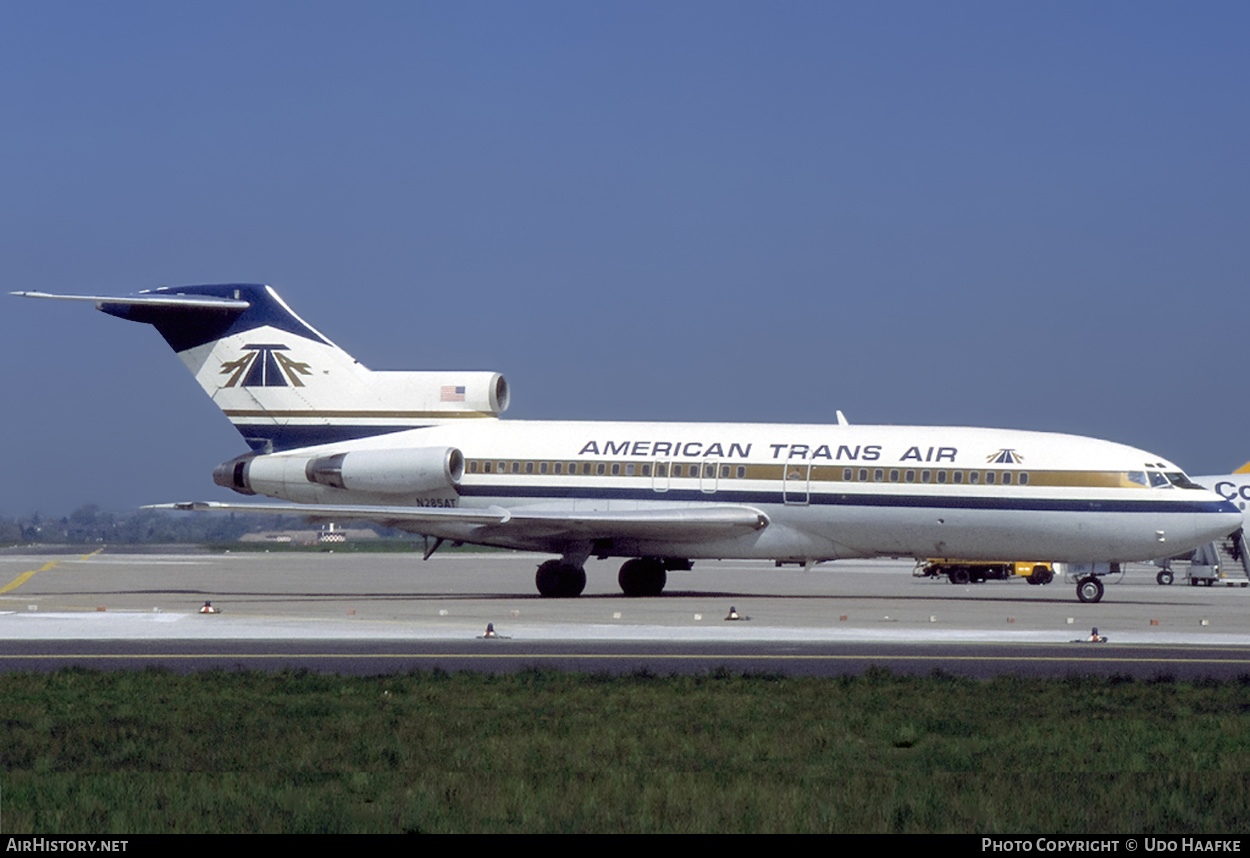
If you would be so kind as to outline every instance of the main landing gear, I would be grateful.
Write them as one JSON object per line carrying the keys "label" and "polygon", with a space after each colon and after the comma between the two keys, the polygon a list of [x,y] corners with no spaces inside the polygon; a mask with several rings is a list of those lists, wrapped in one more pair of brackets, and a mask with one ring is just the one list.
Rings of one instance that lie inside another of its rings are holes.
{"label": "main landing gear", "polygon": [[562,560],[548,560],[538,567],[536,575],[536,584],[540,595],[546,598],[569,598],[579,596],[584,589],[586,582],[586,573],[582,565]]}
{"label": "main landing gear", "polygon": [[[654,558],[636,558],[627,561],[621,566],[618,576],[618,582],[624,595],[631,597],[659,596],[667,583],[667,570],[691,569],[691,561]],[[538,568],[536,574],[536,584],[540,595],[546,598],[570,598],[578,596],[583,592],[586,582],[583,555],[577,563],[578,557],[544,561]]]}
{"label": "main landing gear", "polygon": [[662,591],[667,581],[667,574],[664,561],[654,558],[640,558],[627,561],[621,566],[618,576],[618,582],[625,596],[633,597],[658,596]]}

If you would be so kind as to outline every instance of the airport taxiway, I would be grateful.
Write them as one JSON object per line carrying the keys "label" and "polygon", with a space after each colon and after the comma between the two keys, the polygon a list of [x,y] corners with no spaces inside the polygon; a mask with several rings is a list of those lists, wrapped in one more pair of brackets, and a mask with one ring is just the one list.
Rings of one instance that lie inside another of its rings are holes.
{"label": "airport taxiway", "polygon": [[[0,670],[50,669],[71,664],[118,668],[158,664],[176,669],[301,667],[318,670],[376,673],[423,668],[510,670],[533,665],[585,670],[762,670],[801,673],[859,672],[873,664],[925,674],[936,669],[969,674],[1114,672],[1141,675],[1250,675],[1250,588],[1159,586],[1152,566],[1132,566],[1097,605],[1077,602],[1073,585],[1060,581],[1038,588],[1021,580],[957,586],[942,580],[913,578],[909,561],[848,561],[805,570],[749,561],[698,562],[690,572],[672,572],[663,597],[627,600],[616,587],[617,561],[590,561],[586,593],[578,599],[546,600],[534,593],[533,570],[543,556],[506,553],[445,553],[424,562],[412,554],[247,552],[217,553],[23,552],[0,552]],[[1105,644],[1078,643],[1095,627],[1111,641]],[[221,613],[198,613],[207,600]],[[499,637],[482,639],[489,622]],[[725,619],[732,607],[741,619]]]}

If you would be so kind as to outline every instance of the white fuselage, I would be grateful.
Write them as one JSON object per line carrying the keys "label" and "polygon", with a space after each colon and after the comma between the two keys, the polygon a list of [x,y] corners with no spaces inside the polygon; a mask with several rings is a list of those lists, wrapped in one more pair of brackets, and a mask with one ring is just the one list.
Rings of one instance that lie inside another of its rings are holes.
{"label": "white fuselage", "polygon": [[[760,558],[806,561],[878,556],[959,558],[968,560],[1133,561],[1186,550],[1238,529],[1241,514],[1221,497],[1199,488],[1181,488],[1163,476],[1181,469],[1140,449],[1088,438],[1042,432],[943,427],[693,423],[534,422],[483,418],[261,456],[252,463],[252,490],[298,503],[589,511],[701,508],[722,504],[757,509],[768,518],[767,527],[714,540],[683,540],[667,535],[618,537],[594,550],[605,555],[701,558]],[[355,451],[454,448],[464,455],[464,472],[457,484],[417,493],[362,491],[321,485],[305,477],[306,464],[314,458]],[[495,540],[466,524],[443,535],[513,547],[561,552],[567,539],[536,532]]]}

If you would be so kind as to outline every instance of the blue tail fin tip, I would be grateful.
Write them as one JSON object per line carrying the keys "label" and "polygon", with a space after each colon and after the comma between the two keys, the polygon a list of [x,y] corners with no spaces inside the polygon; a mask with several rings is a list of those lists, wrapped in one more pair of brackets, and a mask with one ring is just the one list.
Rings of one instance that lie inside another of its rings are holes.
{"label": "blue tail fin tip", "polygon": [[249,306],[245,309],[177,307],[172,308],[101,304],[100,309],[109,314],[130,320],[152,324],[177,353],[210,343],[228,336],[267,326],[327,345],[333,345],[327,338],[293,312],[270,287],[262,284],[207,284],[190,286],[164,287],[143,291],[141,295],[198,295],[246,301]]}

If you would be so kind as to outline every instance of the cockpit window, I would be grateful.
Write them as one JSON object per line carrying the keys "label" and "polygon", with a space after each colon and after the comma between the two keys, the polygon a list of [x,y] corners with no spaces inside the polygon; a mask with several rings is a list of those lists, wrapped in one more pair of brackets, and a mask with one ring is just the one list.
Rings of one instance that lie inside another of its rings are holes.
{"label": "cockpit window", "polygon": [[1142,486],[1148,486],[1148,482],[1144,471],[1133,471],[1127,472],[1126,476],[1129,481]]}
{"label": "cockpit window", "polygon": [[1186,476],[1183,472],[1176,471],[1174,472],[1166,472],[1165,476],[1175,487],[1186,489],[1197,489],[1201,490],[1203,487],[1195,483]]}
{"label": "cockpit window", "polygon": [[1158,471],[1150,471],[1149,474],[1152,488],[1158,488],[1171,487],[1171,483],[1168,478]]}

